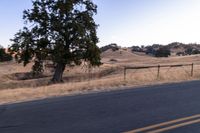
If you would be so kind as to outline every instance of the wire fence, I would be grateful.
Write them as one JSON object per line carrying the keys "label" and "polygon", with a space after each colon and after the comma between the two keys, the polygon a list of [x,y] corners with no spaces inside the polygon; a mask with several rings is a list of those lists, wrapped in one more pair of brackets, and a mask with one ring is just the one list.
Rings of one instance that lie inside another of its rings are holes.
{"label": "wire fence", "polygon": [[[186,74],[187,73],[189,76],[193,77],[194,73],[194,63],[190,63],[192,64],[177,64],[173,65],[175,64],[171,65],[159,65],[143,66],[132,66],[134,67],[129,66],[125,66],[124,69],[124,81],[126,81],[127,77],[127,70],[136,70],[133,72],[137,72],[135,71],[143,69],[147,69],[151,72],[152,72],[151,69],[153,68],[155,72],[156,70],[156,76],[158,80],[160,77],[160,72],[162,68],[165,68],[167,74],[171,69],[182,67],[180,68],[183,68],[183,72],[184,70]],[[188,67],[189,67],[189,71],[188,72],[188,68],[187,69],[183,67]]]}

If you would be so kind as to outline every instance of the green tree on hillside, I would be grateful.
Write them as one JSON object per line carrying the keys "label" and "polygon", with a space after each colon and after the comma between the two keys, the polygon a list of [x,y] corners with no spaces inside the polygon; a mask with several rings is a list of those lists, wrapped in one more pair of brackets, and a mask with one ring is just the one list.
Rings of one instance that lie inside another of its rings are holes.
{"label": "green tree on hillside", "polygon": [[11,61],[12,60],[12,56],[10,54],[6,53],[5,47],[4,49],[0,44],[0,62]]}
{"label": "green tree on hillside", "polygon": [[156,57],[169,57],[171,54],[170,50],[166,47],[163,47],[159,48],[157,51],[156,49],[155,56]]}
{"label": "green tree on hillside", "polygon": [[97,12],[97,6],[90,0],[34,0],[32,9],[25,10],[23,14],[23,18],[26,24],[24,28],[17,33],[12,41],[14,42],[9,50],[16,54],[16,58],[19,63],[23,62],[25,66],[32,60],[34,59],[33,72],[42,72],[43,68],[42,65],[44,60],[48,58],[53,61],[56,65],[54,74],[52,80],[54,82],[62,82],[62,76],[66,66],[71,64],[80,65],[84,61],[89,62],[93,66],[99,66],[101,63],[100,55],[100,51],[97,45],[98,39],[96,34],[96,30],[98,26],[94,21],[93,17]]}

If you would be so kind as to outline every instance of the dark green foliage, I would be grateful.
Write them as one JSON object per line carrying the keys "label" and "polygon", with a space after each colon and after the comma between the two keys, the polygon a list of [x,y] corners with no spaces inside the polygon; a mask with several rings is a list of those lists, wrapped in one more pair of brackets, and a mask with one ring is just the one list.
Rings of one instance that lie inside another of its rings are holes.
{"label": "dark green foliage", "polygon": [[185,52],[187,55],[191,55],[193,51],[193,48],[187,48],[185,51]]}
{"label": "dark green foliage", "polygon": [[153,55],[154,56],[156,52],[156,50],[151,46],[147,46],[146,49],[145,53],[151,55]]}
{"label": "dark green foliage", "polygon": [[108,50],[108,49],[112,49],[112,51],[116,51],[119,50],[119,46],[115,43],[111,43],[111,44],[104,46],[100,48],[101,52],[104,52]]}
{"label": "dark green foliage", "polygon": [[143,48],[144,48],[144,46],[142,47],[136,46],[132,46],[131,49],[132,52],[144,52]]}
{"label": "dark green foliage", "polygon": [[17,33],[12,41],[15,43],[9,49],[16,54],[16,58],[19,62],[23,62],[26,66],[33,58],[35,62],[33,69],[36,73],[44,71],[42,65],[44,60],[49,59],[53,61],[57,65],[56,69],[60,69],[61,70],[56,70],[53,78],[56,82],[60,82],[62,79],[62,74],[64,70],[66,65],[74,64],[79,65],[84,61],[89,62],[93,66],[97,66],[101,65],[100,56],[100,51],[97,45],[98,39],[96,34],[96,30],[98,26],[94,21],[93,17],[97,12],[97,6],[90,0],[34,0],[33,3],[33,8],[28,10],[24,10],[23,18],[27,25],[21,30]]}
{"label": "dark green foliage", "polygon": [[156,55],[156,51],[163,47],[165,48],[163,49],[168,49],[169,51],[176,52],[175,54],[179,56],[181,55],[185,56],[183,55],[187,55],[200,54],[200,44],[193,43],[187,44],[182,43],[178,42],[175,42],[171,43],[167,45],[163,46],[164,45],[154,44],[150,46],[147,46],[141,49],[147,54],[149,54],[154,56]]}
{"label": "dark green foliage", "polygon": [[200,50],[194,49],[192,52],[193,55],[198,54],[200,54]]}
{"label": "dark green foliage", "polygon": [[162,47],[158,49],[158,51],[157,49],[155,53],[155,57],[167,57],[171,55],[171,53],[169,49],[165,47]]}
{"label": "dark green foliage", "polygon": [[11,61],[12,60],[12,56],[10,54],[6,53],[4,48],[0,46],[0,62]]}
{"label": "dark green foliage", "polygon": [[187,55],[191,55],[200,54],[200,50],[193,48],[187,48],[185,51],[186,56]]}
{"label": "dark green foliage", "polygon": [[167,47],[169,46],[163,46],[158,44],[154,44],[151,46],[146,46],[145,49],[146,49],[145,53],[148,54],[149,54],[156,57],[167,57],[171,55],[171,52],[169,48]]}
{"label": "dark green foliage", "polygon": [[182,47],[186,47],[184,46],[187,45],[179,42],[173,42],[169,44],[165,47],[168,47],[168,49],[173,48],[177,49]]}
{"label": "dark green foliage", "polygon": [[184,56],[185,54],[185,52],[177,52],[176,55],[179,56]]}

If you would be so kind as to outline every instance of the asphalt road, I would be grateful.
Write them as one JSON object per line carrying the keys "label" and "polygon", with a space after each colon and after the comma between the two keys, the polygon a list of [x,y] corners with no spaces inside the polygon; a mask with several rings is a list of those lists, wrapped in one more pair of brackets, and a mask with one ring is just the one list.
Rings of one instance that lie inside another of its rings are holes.
{"label": "asphalt road", "polygon": [[[141,128],[162,123],[152,130],[165,129],[164,131],[172,133],[200,133],[200,81],[192,81],[183,83],[160,85],[162,86],[154,86],[108,92],[83,95],[63,97],[23,103],[0,106],[0,133],[116,133],[130,131],[135,132],[135,129]],[[168,125],[161,126],[163,122],[169,122]],[[179,123],[173,123],[173,120],[177,120]],[[174,126],[176,128],[167,129]],[[185,121],[181,121],[180,119],[185,119]],[[178,126],[183,125],[185,126]]]}

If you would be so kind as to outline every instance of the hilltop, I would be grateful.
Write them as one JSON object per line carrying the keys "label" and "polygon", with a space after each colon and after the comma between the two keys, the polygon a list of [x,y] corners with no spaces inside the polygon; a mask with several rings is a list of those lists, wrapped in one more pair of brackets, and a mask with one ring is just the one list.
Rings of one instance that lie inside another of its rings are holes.
{"label": "hilltop", "polygon": [[[150,56],[163,57],[167,57],[171,55],[172,56],[182,56],[191,55],[200,54],[200,44],[193,43],[187,44],[176,42],[174,42],[167,45],[156,44],[145,46],[132,46],[127,48],[123,48],[115,43],[110,44],[102,47],[100,48],[102,53],[107,53],[108,50],[113,51],[122,51],[126,50],[133,53],[143,55],[145,54]],[[160,52],[159,54],[157,53]],[[164,52],[164,56],[163,54]],[[166,54],[168,55],[165,55]]]}

